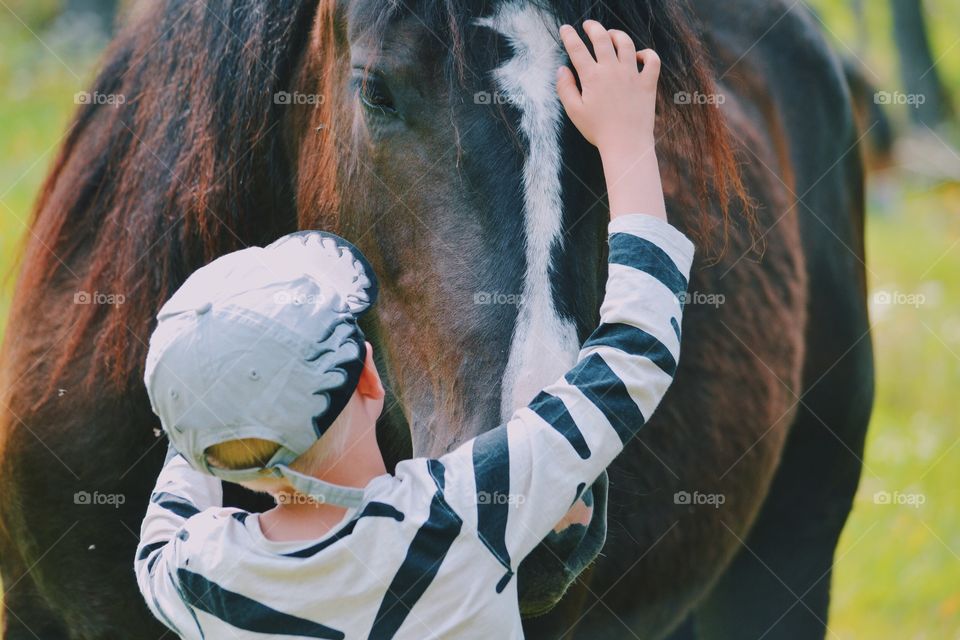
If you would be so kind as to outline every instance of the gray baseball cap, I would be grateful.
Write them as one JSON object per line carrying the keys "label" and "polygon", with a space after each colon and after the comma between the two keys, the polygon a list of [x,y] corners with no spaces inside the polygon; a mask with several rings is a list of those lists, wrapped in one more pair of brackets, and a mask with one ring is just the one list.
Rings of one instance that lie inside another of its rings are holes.
{"label": "gray baseball cap", "polygon": [[[297,491],[330,503],[354,508],[362,500],[362,490],[330,484],[292,470],[288,465],[312,446],[334,422],[356,389],[365,358],[365,340],[357,321],[375,302],[378,288],[371,266],[357,248],[336,235],[310,230],[289,235],[264,248],[254,247],[228,254],[197,270],[157,313],[158,324],[151,337],[144,379],[152,406],[173,446],[194,468],[227,481],[241,482],[273,477],[285,478]],[[280,449],[263,468],[223,470],[210,464],[204,451],[218,443],[254,437],[280,444]]]}

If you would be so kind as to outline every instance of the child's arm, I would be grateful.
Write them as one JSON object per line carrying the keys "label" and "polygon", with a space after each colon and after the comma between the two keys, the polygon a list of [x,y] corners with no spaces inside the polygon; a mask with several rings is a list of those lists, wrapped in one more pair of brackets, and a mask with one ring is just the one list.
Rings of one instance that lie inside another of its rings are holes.
{"label": "child's arm", "polygon": [[[559,73],[559,90],[575,124],[600,148],[609,184],[611,207],[609,273],[599,326],[582,347],[576,367],[537,396],[528,407],[517,411],[507,424],[482,435],[439,460],[446,468],[448,501],[478,533],[489,550],[511,571],[552,530],[584,489],[593,482],[651,416],[672,381],[679,357],[682,296],[686,293],[694,246],[683,234],[667,223],[653,145],[653,114],[658,66],[654,54],[643,53],[644,71],[638,74],[635,49],[625,34],[609,34],[596,22],[585,24],[600,61],[595,63],[575,32],[566,26],[561,33],[581,78],[584,93],[580,97],[569,71]],[[613,38],[617,41],[621,58],[615,56]]]}
{"label": "child's arm", "polygon": [[134,566],[139,588],[148,606],[154,615],[177,634],[194,624],[192,615],[180,596],[178,578],[176,574],[176,559],[178,536],[189,518],[210,507],[222,506],[222,483],[217,479],[193,470],[183,457],[170,448],[150,500],[141,528]]}

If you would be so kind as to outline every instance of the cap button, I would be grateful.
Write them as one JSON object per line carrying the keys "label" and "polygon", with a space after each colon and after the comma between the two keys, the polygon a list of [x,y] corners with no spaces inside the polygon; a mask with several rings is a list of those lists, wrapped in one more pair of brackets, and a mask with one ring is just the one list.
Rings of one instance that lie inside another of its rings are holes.
{"label": "cap button", "polygon": [[213,306],[211,302],[208,302],[203,305],[197,308],[194,312],[198,315],[203,315],[211,311],[212,307]]}

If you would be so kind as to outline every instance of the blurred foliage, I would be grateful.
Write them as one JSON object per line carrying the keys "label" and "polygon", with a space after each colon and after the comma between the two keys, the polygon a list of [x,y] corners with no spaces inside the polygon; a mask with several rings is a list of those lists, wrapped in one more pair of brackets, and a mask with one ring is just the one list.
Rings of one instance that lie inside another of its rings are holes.
{"label": "blurred foliage", "polygon": [[[62,10],[63,0],[4,0],[6,15],[0,16],[0,22],[10,19],[17,23],[21,22],[32,30],[42,30],[56,18]],[[6,47],[3,52],[6,53]]]}
{"label": "blurred foliage", "polygon": [[0,149],[0,339],[3,335],[10,294],[14,280],[14,262],[32,213],[32,205],[49,165],[55,157],[60,141],[66,133],[75,108],[74,95],[92,81],[96,58],[89,54],[77,56],[58,46],[57,38],[49,36],[45,29],[54,22],[58,2],[25,0],[0,7]]}
{"label": "blurred foliage", "polygon": [[[840,54],[857,59],[864,70],[866,78],[879,90],[890,91],[903,90],[899,77],[898,53],[893,44],[893,29],[889,0],[862,0],[862,23],[854,9],[855,0],[806,0],[819,16],[828,38]],[[955,0],[921,0],[926,13],[928,32],[937,71],[946,87],[952,91],[954,102],[960,99],[957,91],[960,86],[960,4]],[[899,125],[905,125],[907,105],[888,109]]]}
{"label": "blurred foliage", "polygon": [[[878,376],[877,401],[867,445],[866,465],[854,512],[837,551],[829,638],[848,640],[857,638],[925,639],[960,638],[960,433],[957,428],[957,394],[960,389],[960,202],[960,184],[930,184],[895,170],[871,178],[867,246]],[[10,273],[30,216],[32,202],[74,111],[73,95],[90,83],[96,59],[85,53],[75,55],[51,33],[59,3],[54,0],[3,0],[0,10],[0,274]],[[888,8],[885,0],[864,0],[867,42],[857,42],[858,25],[847,1],[812,0],[837,50],[861,58],[878,89],[897,89],[896,52],[892,50]],[[945,84],[956,92],[960,82],[960,5],[956,0],[927,0],[933,49]],[[924,496],[922,506],[877,504],[875,493]],[[8,306],[12,278],[0,288],[0,338]],[[922,304],[883,304],[883,293],[907,295]],[[902,112],[895,115],[899,124],[906,121]]]}

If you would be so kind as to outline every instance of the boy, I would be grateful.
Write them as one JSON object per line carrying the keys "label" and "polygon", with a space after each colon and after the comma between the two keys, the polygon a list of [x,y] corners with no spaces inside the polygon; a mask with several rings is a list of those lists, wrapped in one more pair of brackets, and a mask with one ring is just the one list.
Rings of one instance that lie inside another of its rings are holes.
{"label": "boy", "polygon": [[[653,145],[654,111],[659,62],[653,51],[636,52],[629,38],[589,20],[585,25],[597,59],[570,26],[561,27],[561,37],[581,80],[582,93],[566,66],[558,70],[558,94],[573,123],[601,151],[610,198],[610,269],[600,326],[584,344],[576,367],[503,424],[438,459],[405,460],[387,475],[374,435],[385,392],[357,320],[376,300],[376,280],[360,252],[340,238],[319,232],[295,233],[266,248],[247,249],[224,257],[197,271],[160,311],[144,377],[152,403],[173,446],[150,502],[135,563],[138,584],[153,614],[184,638],[288,636],[323,638],[522,638],[514,571],[522,559],[546,536],[653,412],[672,380],[679,355],[681,304],[693,255],[693,244],[668,224]],[[221,479],[274,494],[279,506],[261,515],[221,507]],[[507,492],[506,519],[487,508],[491,491]]]}

